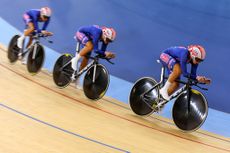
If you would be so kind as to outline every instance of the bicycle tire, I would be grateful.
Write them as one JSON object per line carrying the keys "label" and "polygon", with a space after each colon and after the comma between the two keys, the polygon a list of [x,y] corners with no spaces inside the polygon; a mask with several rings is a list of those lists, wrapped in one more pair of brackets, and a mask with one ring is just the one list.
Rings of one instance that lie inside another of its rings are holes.
{"label": "bicycle tire", "polygon": [[[173,106],[172,111],[173,120],[177,127],[183,131],[190,132],[194,131],[200,128],[205,121],[207,117],[208,113],[208,104],[206,99],[202,93],[196,90],[192,89],[191,92],[190,103],[190,107],[188,104],[187,96],[187,92],[186,91],[180,94],[176,100],[175,101]],[[188,105],[190,108],[190,112],[188,109]]]}
{"label": "bicycle tire", "polygon": [[[55,63],[53,70],[53,80],[56,85],[61,88],[64,88],[68,86],[71,82],[71,76],[73,72],[73,70],[71,64],[72,55],[70,54],[64,54],[60,56]],[[65,64],[66,66],[63,69],[63,67]],[[69,63],[69,64],[66,63],[70,62]]]}
{"label": "bicycle tire", "polygon": [[35,58],[33,59],[34,46],[32,47],[31,48],[28,54],[27,63],[27,68],[28,72],[32,74],[32,75],[36,75],[41,69],[43,65],[45,57],[45,54],[43,46],[42,46],[38,44],[37,43],[37,48]]}
{"label": "bicycle tire", "polygon": [[14,35],[10,41],[9,45],[8,46],[7,56],[9,60],[10,63],[13,63],[17,61],[18,59],[18,55],[20,51],[20,48],[17,47],[17,39],[21,36],[19,35],[15,35],[15,37]]}
{"label": "bicycle tire", "polygon": [[151,106],[153,106],[156,102],[156,98],[158,98],[159,91],[159,87],[156,87],[156,89],[153,89],[148,95],[150,99],[148,99],[148,102],[144,101],[144,100],[141,96],[143,93],[149,90],[158,83],[152,78],[148,77],[144,77],[142,78],[141,78],[135,82],[131,90],[129,98],[129,103],[131,108],[134,113],[141,116],[149,115],[154,111]]}
{"label": "bicycle tire", "polygon": [[86,97],[93,100],[98,100],[102,98],[105,94],[108,88],[109,84],[109,74],[105,66],[101,65],[102,64],[97,64],[96,67],[95,82],[93,82],[94,65],[91,66],[87,71],[84,78],[83,85],[83,90]]}

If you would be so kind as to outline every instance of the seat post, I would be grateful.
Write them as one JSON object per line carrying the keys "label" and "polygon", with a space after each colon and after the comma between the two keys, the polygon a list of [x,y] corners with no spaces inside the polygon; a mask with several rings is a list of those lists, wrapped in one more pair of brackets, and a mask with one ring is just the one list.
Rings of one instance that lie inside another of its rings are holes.
{"label": "seat post", "polygon": [[162,67],[161,68],[160,82],[158,83],[163,84],[164,84],[165,74],[165,68],[161,63],[160,60],[157,60],[158,63],[161,64]]}
{"label": "seat post", "polygon": [[80,43],[78,41],[76,47],[76,52],[79,53],[80,49]]}
{"label": "seat post", "polygon": [[165,74],[165,68],[166,67],[162,66],[161,70],[160,83],[163,84],[164,84]]}

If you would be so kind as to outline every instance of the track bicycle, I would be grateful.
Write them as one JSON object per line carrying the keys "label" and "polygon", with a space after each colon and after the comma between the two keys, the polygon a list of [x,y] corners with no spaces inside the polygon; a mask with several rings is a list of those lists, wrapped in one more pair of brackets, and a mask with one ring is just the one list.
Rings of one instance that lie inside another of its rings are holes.
{"label": "track bicycle", "polygon": [[[165,82],[168,78],[165,74],[165,69],[162,65],[161,72],[160,80],[158,83],[154,78],[148,77],[144,77],[137,80],[131,90],[129,98],[129,103],[132,110],[135,114],[142,116],[149,115],[155,112],[159,112],[170,100],[175,99],[175,101],[172,110],[172,114],[173,120],[176,126],[183,131],[189,132],[194,131],[201,127],[205,120],[208,114],[208,104],[206,99],[204,95],[199,91],[192,88],[193,85],[203,90],[208,90],[207,88],[203,88],[197,84],[204,84],[202,83],[198,83],[198,81],[187,78],[187,81],[178,80],[178,82],[184,85],[171,95],[169,101],[164,100],[159,93],[159,89],[163,86]],[[159,59],[157,63],[160,63]]]}
{"label": "track bicycle", "polygon": [[[109,63],[114,64],[114,63],[110,61],[111,60],[99,54],[98,54],[93,57],[94,56],[87,57],[91,59],[90,63],[84,68],[80,71],[74,71],[72,68],[71,64],[71,60],[73,57],[72,55],[67,53],[60,56],[57,60],[54,66],[53,71],[53,78],[54,82],[58,87],[63,88],[67,87],[71,82],[76,80],[85,72],[87,72],[86,73],[83,80],[83,90],[86,97],[93,100],[97,100],[102,98],[105,94],[108,88],[109,84],[109,74],[105,66],[101,64],[99,64],[99,59],[104,59],[109,62]],[[74,80],[72,78],[72,74],[74,74]],[[78,46],[80,45],[79,43]]]}
{"label": "track bicycle", "polygon": [[18,48],[17,43],[17,41],[20,36],[21,35],[17,35],[13,36],[9,44],[8,48],[8,52],[7,56],[10,62],[10,63],[14,63],[19,59],[21,59],[28,54],[27,61],[27,71],[34,75],[38,73],[42,67],[44,62],[45,56],[44,48],[43,47],[40,42],[40,38],[45,38],[49,43],[53,43],[52,41],[47,39],[48,36],[41,33],[38,33],[34,35],[33,36],[34,41],[33,42],[28,48],[24,49],[24,41],[22,49]]}

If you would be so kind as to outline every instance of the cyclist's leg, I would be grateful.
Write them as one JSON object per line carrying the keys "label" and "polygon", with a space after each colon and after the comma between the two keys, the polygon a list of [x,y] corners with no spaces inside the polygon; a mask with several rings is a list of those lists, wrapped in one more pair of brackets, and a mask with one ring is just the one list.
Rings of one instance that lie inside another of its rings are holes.
{"label": "cyclist's leg", "polygon": [[167,89],[169,95],[170,95],[179,87],[179,83],[174,80],[180,79],[181,72],[182,74],[181,68],[179,63],[176,63],[173,68],[173,70],[171,74],[170,73],[168,81],[172,83],[171,84],[168,89],[168,91]]}
{"label": "cyclist's leg", "polygon": [[88,64],[89,56],[90,56],[93,49],[93,45],[92,41],[88,41],[85,46],[80,52],[79,54],[81,58],[82,56],[82,61],[80,67],[79,71],[80,70],[81,70]]}
{"label": "cyclist's leg", "polygon": [[30,21],[27,25],[28,28],[24,30],[24,35],[27,36],[31,35],[34,31],[34,24],[31,22]]}
{"label": "cyclist's leg", "polygon": [[[85,52],[86,54],[86,56],[81,56],[82,58],[81,64],[79,70],[80,72],[88,63],[88,61],[91,54],[91,51],[87,52],[89,53]],[[80,82],[80,76],[79,76],[76,81],[76,88],[81,89],[83,88]],[[79,54],[82,53],[81,51]]]}
{"label": "cyclist's leg", "polygon": [[[22,62],[22,64],[27,64],[27,60],[29,53],[28,51],[23,57]],[[27,49],[32,43],[33,41],[33,39],[32,35],[29,35],[29,40],[26,46]]]}
{"label": "cyclist's leg", "polygon": [[[80,58],[83,58],[80,66],[79,71],[81,70],[87,65],[88,61],[88,56],[86,55],[89,55],[90,57],[91,52],[93,49],[93,45],[91,40],[85,35],[83,33],[77,32],[75,38],[77,39],[78,43],[76,49],[76,54],[74,58],[73,57],[71,64],[72,62],[72,68],[76,71],[78,67],[78,62]],[[80,77],[78,77],[76,81],[76,88],[81,89],[82,89],[82,86],[80,82]],[[79,52],[79,44],[83,45],[84,46]],[[75,75],[73,72],[72,78],[76,76]]]}
{"label": "cyclist's leg", "polygon": [[[78,42],[84,46],[80,51],[78,54],[77,52],[75,56],[71,61],[73,70],[76,71],[78,66],[77,67],[78,63],[78,62],[80,58],[85,56],[85,55],[93,50],[93,45],[91,41],[84,33],[78,32],[77,31],[75,38]],[[87,65],[88,60],[86,59],[84,60],[83,58],[84,62],[83,60],[83,67],[86,62]]]}
{"label": "cyclist's leg", "polygon": [[25,14],[23,15],[23,19],[26,25],[26,27],[24,31],[24,33],[20,38],[19,36],[17,46],[21,49],[23,46],[23,42],[26,36],[29,36],[34,30],[34,25],[32,21],[32,20],[29,15]]}
{"label": "cyclist's leg", "polygon": [[29,40],[26,46],[27,49],[32,43],[33,41],[33,38],[31,34],[29,37]]}
{"label": "cyclist's leg", "polygon": [[[167,100],[169,100],[169,92],[173,92],[171,91],[174,90],[174,89],[176,85],[177,84],[173,85],[175,81],[175,78],[174,78],[177,73],[174,73],[173,72],[174,68],[173,70],[175,64],[177,64],[175,59],[169,55],[165,53],[162,53],[160,56],[160,60],[163,66],[167,68],[169,74],[169,78],[166,82],[164,86],[160,89],[160,93],[163,98]],[[168,91],[171,86],[173,87]],[[177,69],[178,68],[175,68],[175,72]],[[171,75],[172,73],[174,74],[172,75]]]}

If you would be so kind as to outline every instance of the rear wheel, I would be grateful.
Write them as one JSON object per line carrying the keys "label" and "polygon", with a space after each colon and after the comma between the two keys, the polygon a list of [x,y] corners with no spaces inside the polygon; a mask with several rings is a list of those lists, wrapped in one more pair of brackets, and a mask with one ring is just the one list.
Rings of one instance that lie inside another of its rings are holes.
{"label": "rear wheel", "polygon": [[12,63],[13,63],[17,61],[18,59],[18,55],[20,51],[20,48],[17,47],[17,41],[20,36],[18,35],[14,35],[16,36],[13,36],[9,44],[8,49],[7,56],[11,64]]}
{"label": "rear wheel", "polygon": [[[107,70],[104,66],[100,64],[95,64],[97,65],[92,65],[86,73],[84,79],[83,86],[83,90],[86,97],[93,100],[97,100],[103,97],[105,94],[108,88],[109,84],[109,75]],[[93,78],[95,75],[95,79],[93,82]]]}
{"label": "rear wheel", "polygon": [[190,101],[189,103],[187,97],[187,93],[186,91],[181,94],[175,101],[172,112],[174,122],[178,128],[184,131],[188,131],[188,132],[197,130],[204,122],[206,120],[208,113],[208,105],[206,99],[203,94],[196,90],[192,89],[191,92]]}
{"label": "rear wheel", "polygon": [[44,49],[41,45],[37,44],[36,51],[35,53],[35,47],[36,45],[33,46],[30,50],[28,54],[27,64],[27,68],[28,72],[29,72],[34,75],[38,73],[41,69],[43,65],[45,57],[45,54]]}
{"label": "rear wheel", "polygon": [[[135,83],[131,90],[129,98],[129,103],[132,110],[135,113],[142,116],[151,114],[154,110],[152,108],[153,105],[157,104],[158,97],[158,93],[159,91],[158,86],[154,89],[152,91],[151,89],[158,83],[153,79],[148,77],[144,77],[135,82]],[[146,94],[142,94],[146,92],[150,90],[151,90],[151,91]]]}
{"label": "rear wheel", "polygon": [[57,60],[54,66],[53,73],[53,78],[54,82],[58,87],[63,88],[69,85],[71,81],[71,77],[73,73],[74,69],[73,71],[71,64],[72,55],[68,54],[64,54],[60,56]]}

